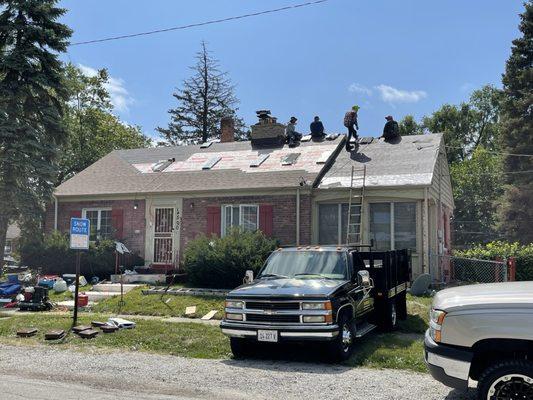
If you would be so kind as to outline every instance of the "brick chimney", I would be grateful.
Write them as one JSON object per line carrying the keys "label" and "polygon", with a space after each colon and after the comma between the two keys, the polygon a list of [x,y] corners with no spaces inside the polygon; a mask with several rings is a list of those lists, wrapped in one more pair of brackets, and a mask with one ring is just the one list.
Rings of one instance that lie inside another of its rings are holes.
{"label": "brick chimney", "polygon": [[234,119],[231,117],[223,117],[221,120],[221,133],[220,142],[222,143],[233,142],[235,138],[234,139],[234,134],[235,126]]}

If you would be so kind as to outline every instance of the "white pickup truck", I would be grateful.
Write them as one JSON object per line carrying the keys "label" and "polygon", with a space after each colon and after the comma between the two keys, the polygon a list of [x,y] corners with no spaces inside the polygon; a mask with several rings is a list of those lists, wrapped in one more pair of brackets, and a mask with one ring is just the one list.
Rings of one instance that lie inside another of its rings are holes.
{"label": "white pickup truck", "polygon": [[533,400],[533,282],[511,282],[502,283],[472,285],[446,289],[438,292],[434,299],[430,317],[430,326],[425,336],[425,360],[433,377],[443,383],[454,388],[467,389],[469,378],[478,382],[478,399],[489,400]]}

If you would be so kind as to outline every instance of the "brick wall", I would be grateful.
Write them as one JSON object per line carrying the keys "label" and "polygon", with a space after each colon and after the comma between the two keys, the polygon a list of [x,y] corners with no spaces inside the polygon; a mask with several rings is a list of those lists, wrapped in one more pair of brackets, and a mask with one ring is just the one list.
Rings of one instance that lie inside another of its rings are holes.
{"label": "brick wall", "polygon": [[[294,245],[296,242],[296,195],[279,195],[277,196],[251,196],[229,197],[191,198],[183,200],[183,208],[181,226],[181,239],[180,246],[182,254],[188,242],[201,234],[205,234],[207,230],[207,207],[214,206],[219,206],[229,204],[242,204],[273,205],[273,237],[279,239],[282,245]],[[309,195],[300,195],[300,244],[304,245],[310,244],[311,236],[311,199]]]}
{"label": "brick wall", "polygon": [[[83,208],[100,208],[123,209],[123,238],[124,242],[130,251],[137,253],[144,258],[145,218],[145,200],[103,200],[101,201],[63,202],[58,203],[58,231],[65,233],[69,232],[70,219],[74,212],[81,212]],[[45,233],[51,233],[54,228],[54,206],[52,203],[47,209],[45,223]],[[135,203],[138,205],[136,210],[133,208]]]}

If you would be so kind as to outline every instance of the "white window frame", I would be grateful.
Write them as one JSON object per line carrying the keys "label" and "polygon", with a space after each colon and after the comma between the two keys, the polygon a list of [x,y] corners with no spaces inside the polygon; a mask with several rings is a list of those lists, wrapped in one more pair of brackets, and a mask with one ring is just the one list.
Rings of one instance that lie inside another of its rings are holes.
{"label": "white window frame", "polygon": [[95,208],[86,208],[82,209],[82,218],[86,218],[87,212],[97,211],[98,213],[96,230],[97,240],[101,240],[100,234],[101,224],[101,212],[104,211],[112,211],[112,208],[108,207],[99,207]]}
{"label": "white window frame", "polygon": [[415,204],[415,248],[410,250],[412,250],[414,255],[418,250],[419,241],[417,229],[418,223],[418,202],[413,200],[414,201],[398,201],[394,202],[386,201],[377,201],[369,202],[368,215],[368,232],[370,237],[372,235],[371,226],[371,208],[372,204],[389,204],[390,220],[390,240],[391,250],[396,250],[395,247],[395,203],[406,203]]}
{"label": "white window frame", "polygon": [[[226,227],[226,217],[227,207],[231,207],[231,213],[233,213],[233,207],[239,207],[239,227],[243,225],[243,207],[254,207],[257,209],[257,213],[256,224],[258,230],[259,228],[259,204],[222,204],[221,207],[221,237],[223,237],[227,234]],[[231,219],[233,221],[233,215]]]}
{"label": "white window frame", "polygon": [[[317,211],[318,209],[318,218],[320,218],[320,205],[337,205],[337,219],[338,217],[337,225],[337,229],[338,241],[337,245],[342,245],[346,243],[346,234],[343,238],[342,232],[343,228],[342,223],[342,206],[344,205],[348,206],[350,204],[347,202],[323,202],[318,204]],[[359,214],[363,215],[362,214],[362,205],[359,203],[353,203],[351,207],[359,207]],[[358,234],[362,236],[361,227],[361,219],[359,222],[359,230]],[[318,237],[318,242],[320,239],[320,235],[321,234],[317,233]],[[345,229],[348,229],[347,225]],[[335,244],[330,244],[333,245]]]}

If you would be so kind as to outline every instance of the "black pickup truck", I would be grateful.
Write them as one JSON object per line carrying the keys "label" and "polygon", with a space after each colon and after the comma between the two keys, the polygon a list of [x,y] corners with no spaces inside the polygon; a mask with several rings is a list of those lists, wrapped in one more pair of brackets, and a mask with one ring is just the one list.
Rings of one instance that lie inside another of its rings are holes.
{"label": "black pickup truck", "polygon": [[408,250],[400,250],[381,252],[349,247],[309,246],[304,247],[280,248],[271,254],[256,278],[230,292],[225,303],[225,315],[221,325],[222,332],[230,337],[232,353],[238,358],[251,354],[257,342],[314,341],[323,341],[328,348],[328,354],[332,359],[341,361],[350,357],[355,339],[363,336],[378,327],[386,331],[395,329],[398,319],[405,319],[407,315],[406,302],[406,290],[410,281],[410,255]]}

